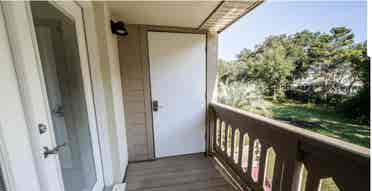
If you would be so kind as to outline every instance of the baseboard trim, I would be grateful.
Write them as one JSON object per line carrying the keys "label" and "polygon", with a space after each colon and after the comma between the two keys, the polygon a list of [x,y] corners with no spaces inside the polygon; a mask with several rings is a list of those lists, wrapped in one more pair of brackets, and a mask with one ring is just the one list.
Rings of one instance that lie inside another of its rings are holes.
{"label": "baseboard trim", "polygon": [[169,156],[159,157],[154,159],[157,160],[170,158],[173,158],[182,157],[190,155],[199,155],[204,154],[205,156],[205,152],[198,152],[194,153],[190,153],[175,155]]}
{"label": "baseboard trim", "polygon": [[124,184],[115,184],[113,187],[112,191],[126,191],[127,189],[127,183],[122,183]]}

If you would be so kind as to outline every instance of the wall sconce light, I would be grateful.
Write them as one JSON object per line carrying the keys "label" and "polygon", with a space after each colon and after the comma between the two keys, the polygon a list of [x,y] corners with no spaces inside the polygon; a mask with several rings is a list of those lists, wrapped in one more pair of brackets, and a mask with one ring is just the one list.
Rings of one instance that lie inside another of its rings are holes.
{"label": "wall sconce light", "polygon": [[110,22],[111,24],[111,29],[112,33],[120,36],[126,36],[128,35],[128,31],[124,23],[120,21],[116,22],[111,20]]}

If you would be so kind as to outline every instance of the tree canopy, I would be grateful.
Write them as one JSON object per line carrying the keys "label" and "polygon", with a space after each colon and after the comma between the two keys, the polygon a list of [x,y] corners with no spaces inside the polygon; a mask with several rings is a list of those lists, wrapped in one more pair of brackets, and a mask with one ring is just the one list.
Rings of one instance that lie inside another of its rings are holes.
{"label": "tree canopy", "polygon": [[290,35],[285,34],[267,37],[264,41],[251,50],[246,48],[241,51],[237,56],[237,60],[231,61],[219,60],[219,78],[221,83],[228,84],[233,82],[246,83],[255,83],[264,84],[263,91],[265,95],[271,96],[275,99],[283,97],[297,98],[303,101],[313,102],[319,104],[344,104],[353,105],[351,102],[355,104],[359,98],[360,102],[369,102],[369,70],[370,60],[367,54],[367,42],[357,43],[354,42],[354,35],[351,29],[344,27],[334,27],[327,33],[313,32],[306,30]]}

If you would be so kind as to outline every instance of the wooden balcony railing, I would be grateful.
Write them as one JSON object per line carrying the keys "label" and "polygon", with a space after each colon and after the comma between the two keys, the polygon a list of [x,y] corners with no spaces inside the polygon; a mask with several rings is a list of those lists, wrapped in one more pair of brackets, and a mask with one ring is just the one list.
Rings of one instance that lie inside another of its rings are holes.
{"label": "wooden balcony railing", "polygon": [[262,190],[269,191],[273,190],[290,191],[329,191],[331,190],[362,191],[370,189],[370,160],[369,149],[348,143],[295,127],[281,122],[238,110],[222,104],[212,103],[209,107],[208,153],[216,158],[229,173],[237,182],[243,190]]}

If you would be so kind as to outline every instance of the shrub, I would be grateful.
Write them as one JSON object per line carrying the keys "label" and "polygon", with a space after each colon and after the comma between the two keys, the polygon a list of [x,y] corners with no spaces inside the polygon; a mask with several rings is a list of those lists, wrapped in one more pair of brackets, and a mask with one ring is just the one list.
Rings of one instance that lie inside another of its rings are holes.
{"label": "shrub", "polygon": [[290,89],[292,90],[288,90],[285,92],[286,98],[294,100],[305,103],[311,103],[324,105],[331,106],[339,106],[344,103],[344,102],[350,98],[350,96],[343,95],[339,94],[331,94],[329,97],[325,98],[320,94],[310,90],[296,89]]}
{"label": "shrub", "polygon": [[341,112],[345,113],[347,117],[353,118],[355,122],[363,124],[370,124],[370,92],[369,88],[366,88],[361,91],[355,96],[347,100],[341,107]]}
{"label": "shrub", "polygon": [[263,85],[257,82],[243,82],[235,81],[233,82],[229,82],[223,83],[221,81],[218,85],[218,89],[217,100],[219,102],[230,106],[248,111],[257,110],[263,114],[268,113],[267,108],[266,110],[263,94],[263,89],[264,91]]}

